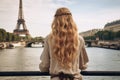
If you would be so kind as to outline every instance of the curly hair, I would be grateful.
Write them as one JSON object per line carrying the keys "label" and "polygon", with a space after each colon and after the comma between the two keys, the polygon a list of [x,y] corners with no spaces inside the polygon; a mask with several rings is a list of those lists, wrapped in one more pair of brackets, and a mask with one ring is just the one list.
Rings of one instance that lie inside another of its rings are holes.
{"label": "curly hair", "polygon": [[52,37],[54,41],[53,50],[53,55],[58,62],[58,64],[59,62],[61,66],[68,68],[72,67],[72,64],[74,60],[78,54],[77,55],[79,41],[78,36],[77,27],[74,21],[73,20],[71,12],[66,8],[65,7],[57,9],[56,14],[55,14],[53,22],[51,28],[52,26]]}

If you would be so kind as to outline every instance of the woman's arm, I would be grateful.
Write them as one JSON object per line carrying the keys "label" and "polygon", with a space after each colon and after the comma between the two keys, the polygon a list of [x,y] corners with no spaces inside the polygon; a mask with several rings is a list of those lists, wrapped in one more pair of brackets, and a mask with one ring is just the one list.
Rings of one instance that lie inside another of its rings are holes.
{"label": "woman's arm", "polygon": [[85,47],[85,43],[83,38],[81,38],[81,42],[82,44],[79,58],[79,67],[81,70],[85,70],[87,68],[87,64],[89,61],[87,53]]}
{"label": "woman's arm", "polygon": [[39,68],[41,72],[49,72],[50,65],[50,61],[49,48],[48,41],[48,37],[46,37],[44,43],[44,48],[42,53],[40,57],[41,63],[39,64]]}

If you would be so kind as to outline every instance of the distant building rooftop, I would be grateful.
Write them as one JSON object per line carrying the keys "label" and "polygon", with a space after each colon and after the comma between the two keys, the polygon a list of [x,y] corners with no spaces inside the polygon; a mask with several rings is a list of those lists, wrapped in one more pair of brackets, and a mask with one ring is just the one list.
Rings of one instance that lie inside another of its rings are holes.
{"label": "distant building rooftop", "polygon": [[115,25],[120,24],[120,20],[118,20],[105,24],[104,28],[105,27],[107,27]]}

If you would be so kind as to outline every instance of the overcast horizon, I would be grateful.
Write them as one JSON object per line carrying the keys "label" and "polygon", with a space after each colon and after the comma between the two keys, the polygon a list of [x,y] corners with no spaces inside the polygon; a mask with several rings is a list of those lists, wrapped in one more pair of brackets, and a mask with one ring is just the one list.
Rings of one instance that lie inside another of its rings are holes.
{"label": "overcast horizon", "polygon": [[[81,32],[93,29],[103,29],[105,24],[109,22],[115,21],[116,20],[120,20],[120,0],[79,0],[75,1],[71,0],[23,0],[23,10],[24,16],[26,23],[27,28],[32,36],[34,37],[38,36],[42,36],[44,37],[51,32],[51,24],[55,14],[56,10],[57,9],[61,7],[65,7],[69,8],[78,27],[78,31]],[[8,32],[13,32],[13,31],[16,27],[17,22],[18,18],[19,0],[1,0],[0,3],[0,28],[2,28],[6,30]]]}

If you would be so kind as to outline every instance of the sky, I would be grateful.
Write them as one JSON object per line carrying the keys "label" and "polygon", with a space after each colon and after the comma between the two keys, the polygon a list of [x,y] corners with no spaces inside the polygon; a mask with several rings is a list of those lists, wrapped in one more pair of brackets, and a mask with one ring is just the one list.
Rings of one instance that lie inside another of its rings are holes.
{"label": "sky", "polygon": [[[103,29],[105,24],[109,22],[115,21],[120,19],[120,0],[23,0],[23,9],[25,21],[27,28],[29,31],[32,37],[36,37],[41,36],[45,37],[46,36],[51,32],[51,24],[54,18],[54,15],[57,9],[61,7],[67,7],[71,12],[74,20],[78,28],[78,31],[81,32],[82,32],[93,29]],[[2,28],[6,30],[8,32],[13,32],[13,31],[16,27],[17,22],[18,18],[19,0],[0,0],[0,28]]]}

